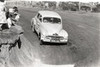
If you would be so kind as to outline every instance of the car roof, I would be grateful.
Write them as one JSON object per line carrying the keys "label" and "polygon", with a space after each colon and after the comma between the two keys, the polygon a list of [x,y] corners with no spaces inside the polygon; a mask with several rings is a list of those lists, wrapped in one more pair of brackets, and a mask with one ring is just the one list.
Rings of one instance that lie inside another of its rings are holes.
{"label": "car roof", "polygon": [[61,18],[59,14],[53,11],[50,11],[46,10],[44,11],[39,11],[38,14],[39,12],[42,16],[43,17],[54,17]]}

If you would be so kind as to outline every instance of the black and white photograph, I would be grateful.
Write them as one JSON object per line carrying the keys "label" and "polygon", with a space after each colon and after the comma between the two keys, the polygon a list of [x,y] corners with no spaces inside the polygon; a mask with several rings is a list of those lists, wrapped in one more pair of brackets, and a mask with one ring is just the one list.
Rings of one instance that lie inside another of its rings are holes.
{"label": "black and white photograph", "polygon": [[100,1],[98,0],[0,0],[0,67],[100,67]]}

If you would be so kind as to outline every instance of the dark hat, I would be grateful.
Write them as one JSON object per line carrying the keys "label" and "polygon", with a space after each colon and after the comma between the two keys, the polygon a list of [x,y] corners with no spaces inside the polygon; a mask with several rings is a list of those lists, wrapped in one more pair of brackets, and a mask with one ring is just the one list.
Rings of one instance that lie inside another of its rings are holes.
{"label": "dark hat", "polygon": [[4,2],[6,0],[0,0],[0,2]]}
{"label": "dark hat", "polygon": [[13,8],[15,12],[17,11],[18,13],[18,7],[14,6]]}

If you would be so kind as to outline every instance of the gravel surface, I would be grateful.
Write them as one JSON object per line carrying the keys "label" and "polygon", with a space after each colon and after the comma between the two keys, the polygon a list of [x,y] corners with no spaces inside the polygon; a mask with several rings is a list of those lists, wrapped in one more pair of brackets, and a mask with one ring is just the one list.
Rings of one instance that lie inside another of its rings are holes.
{"label": "gravel surface", "polygon": [[31,27],[30,22],[31,18],[35,16],[38,10],[39,9],[25,8],[27,9],[22,8],[20,12],[22,16],[21,19],[22,24],[21,22],[21,24],[23,27],[25,31],[24,35],[25,35],[28,40],[32,43],[33,47],[35,47],[36,52],[34,53],[38,59],[39,58],[43,63],[54,65],[57,64],[55,65],[66,64],[71,64],[75,63],[76,65],[76,67],[85,67],[83,66],[89,67],[93,67],[91,66],[95,67],[99,65],[95,65],[97,64],[95,63],[99,61],[99,50],[100,52],[99,48],[100,44],[99,43],[99,36],[100,38],[99,34],[100,30],[99,31],[100,27],[99,29],[100,22],[99,17],[100,19],[99,13],[87,13],[77,12],[61,11],[57,11],[61,16],[63,20],[63,25],[64,29],[68,32],[69,36],[69,40],[68,45],[64,44],[66,45],[58,44],[46,44],[41,46],[39,43],[39,41],[36,34],[31,31]]}

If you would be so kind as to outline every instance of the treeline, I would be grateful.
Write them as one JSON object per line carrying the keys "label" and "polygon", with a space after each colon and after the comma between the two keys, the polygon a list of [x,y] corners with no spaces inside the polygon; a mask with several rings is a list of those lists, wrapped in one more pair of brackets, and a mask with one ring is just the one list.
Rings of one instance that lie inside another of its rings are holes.
{"label": "treeline", "polygon": [[18,6],[29,7],[39,7],[45,9],[54,9],[52,10],[57,9],[64,10],[77,11],[81,10],[84,11],[89,11],[96,12],[100,12],[100,4],[98,2],[94,3],[93,2],[89,3],[85,3],[75,2],[62,2],[48,1],[41,1],[37,2],[33,1],[15,1],[17,2],[13,1],[15,2],[7,2],[7,5],[12,5],[16,6],[14,5]]}

